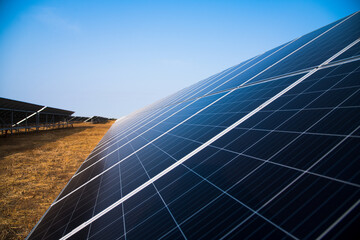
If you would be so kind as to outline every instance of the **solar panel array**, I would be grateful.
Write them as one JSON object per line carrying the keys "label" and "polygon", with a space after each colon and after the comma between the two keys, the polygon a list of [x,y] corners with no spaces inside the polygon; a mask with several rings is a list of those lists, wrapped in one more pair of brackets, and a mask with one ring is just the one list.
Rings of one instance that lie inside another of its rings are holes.
{"label": "solar panel array", "polygon": [[28,239],[260,239],[287,239],[359,237],[360,167],[360,43],[360,13],[358,12],[214,75],[134,113],[116,122],[84,162],[30,234]]}
{"label": "solar panel array", "polygon": [[18,132],[22,130],[29,131],[31,129],[48,128],[61,127],[68,126],[67,121],[74,112],[72,111],[61,109],[45,106],[24,102],[3,98],[0,97],[0,132],[6,135],[9,131],[10,135],[14,132]]}

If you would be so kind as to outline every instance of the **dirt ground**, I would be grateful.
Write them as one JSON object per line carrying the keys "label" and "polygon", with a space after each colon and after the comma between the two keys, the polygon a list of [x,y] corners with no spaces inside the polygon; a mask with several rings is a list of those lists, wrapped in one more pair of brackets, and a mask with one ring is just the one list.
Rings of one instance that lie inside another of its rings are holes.
{"label": "dirt ground", "polygon": [[111,126],[113,122],[103,124],[93,124],[89,123],[75,124],[73,128],[69,128],[27,133],[4,137],[0,137],[0,239],[24,239],[35,225],[81,164],[90,153]]}

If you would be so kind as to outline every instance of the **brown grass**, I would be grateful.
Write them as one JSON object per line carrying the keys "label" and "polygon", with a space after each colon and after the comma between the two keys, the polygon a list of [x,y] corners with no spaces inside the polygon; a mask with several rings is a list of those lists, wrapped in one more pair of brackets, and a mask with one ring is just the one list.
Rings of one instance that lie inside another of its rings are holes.
{"label": "brown grass", "polygon": [[35,225],[74,173],[104,135],[113,122],[104,124],[92,124],[88,123],[80,124],[76,124],[73,128],[69,128],[44,131],[9,136],[0,138],[0,239],[23,239]]}

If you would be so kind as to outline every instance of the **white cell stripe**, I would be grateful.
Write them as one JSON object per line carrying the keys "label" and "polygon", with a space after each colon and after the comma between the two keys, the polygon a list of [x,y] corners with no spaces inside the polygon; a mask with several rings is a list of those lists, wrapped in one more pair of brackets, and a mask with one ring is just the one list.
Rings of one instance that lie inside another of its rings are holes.
{"label": "white cell stripe", "polygon": [[[241,152],[237,152],[232,150],[230,150],[225,147],[231,144],[232,142],[228,143],[227,145],[223,147],[218,147],[214,145],[211,145],[212,148],[214,148],[231,153],[235,154],[238,156],[244,156],[264,163],[268,163],[279,166],[297,171],[301,173],[305,172],[305,170],[294,167],[264,159],[243,153],[245,152],[253,146],[255,145],[267,136],[266,134],[265,136],[261,138],[253,144]],[[311,173],[310,171],[306,173],[316,176],[330,180],[338,182],[352,186],[360,188],[360,185],[358,184],[335,178],[312,172]],[[168,134],[176,137],[179,138],[191,141],[199,144],[203,144],[203,142],[200,142],[195,140],[180,136],[169,133]],[[296,134],[307,134],[304,132],[299,132]],[[339,137],[347,137],[347,135],[343,135]],[[247,130],[253,130],[253,128],[251,129],[244,129]],[[210,157],[216,154],[215,152],[214,154],[210,156]],[[354,136],[348,136],[350,138]],[[242,129],[240,128],[235,128],[238,129]],[[263,164],[259,166],[259,167],[263,165]],[[222,168],[221,166],[219,170]],[[314,123],[312,126],[315,125]],[[156,146],[155,144],[152,145]],[[275,132],[277,131],[272,131]]]}
{"label": "white cell stripe", "polygon": [[352,205],[346,212],[342,215],[332,224],[317,238],[315,239],[319,240],[326,236],[336,225],[340,222],[355,208],[360,204],[360,199]]}
{"label": "white cell stripe", "polygon": [[[319,70],[316,68],[290,85],[255,109],[245,116],[209,140],[188,154],[177,162],[167,168],[128,194],[98,214],[77,227],[61,239],[66,239],[73,235],[114,208],[131,197],[163,176],[175,168],[180,165],[193,156],[220,138],[243,122],[261,110],[293,88],[299,84],[307,78]],[[360,41],[360,38],[359,38],[318,66],[320,67],[323,65],[327,64]],[[318,163],[321,159],[320,159],[307,170],[310,170],[314,165]],[[266,206],[270,201],[270,200],[263,205]],[[225,95],[221,97],[228,96]],[[231,93],[232,91],[228,92]]]}
{"label": "white cell stripe", "polygon": [[[274,130],[262,128],[256,128],[254,127],[250,128],[238,127],[235,129],[247,130],[251,130],[263,132],[267,132],[286,133],[301,134],[308,135],[325,136],[340,137],[344,137],[347,135],[343,134],[323,133],[319,132],[320,133],[314,132],[303,132],[288,130]],[[208,127],[212,127],[217,128],[215,127],[223,128],[227,128],[224,126],[209,125],[197,124],[185,124],[183,125],[191,126]],[[354,135],[349,137],[353,138],[360,138],[360,136],[358,135]],[[340,107],[336,109],[347,109],[345,108]],[[179,136],[175,135],[173,136],[184,138],[184,137]],[[197,142],[197,141],[190,139],[189,140]],[[158,130],[153,130],[156,131],[161,132]],[[264,112],[266,111],[261,111]]]}
{"label": "white cell stripe", "polygon": [[[126,240],[127,238],[126,234],[127,230],[126,229],[126,225],[125,214],[124,205],[122,205],[123,222],[124,234],[124,239]],[[120,187],[120,192],[121,198],[123,197],[123,193],[122,188],[123,190],[122,180],[121,167],[119,164],[119,171]],[[118,157],[120,157],[119,154],[118,152]]]}
{"label": "white cell stripe", "polygon": [[12,127],[14,127],[19,124],[23,122],[24,121],[25,121],[38,113],[39,113],[48,107],[46,106],[44,106],[44,107],[28,116],[23,119],[12,125]]}

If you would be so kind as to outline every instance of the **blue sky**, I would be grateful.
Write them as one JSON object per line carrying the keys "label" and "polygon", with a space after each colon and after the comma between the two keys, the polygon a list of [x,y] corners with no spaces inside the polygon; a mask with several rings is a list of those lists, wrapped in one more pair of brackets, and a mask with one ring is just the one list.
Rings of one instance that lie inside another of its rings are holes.
{"label": "blue sky", "polygon": [[110,1],[50,0],[42,1],[0,0],[0,96],[13,99],[72,110],[78,115],[87,116],[98,115],[110,117],[121,117],[185,87],[247,59],[348,15],[360,9],[359,1],[290,1],[194,1],[138,1],[134,0]]}

